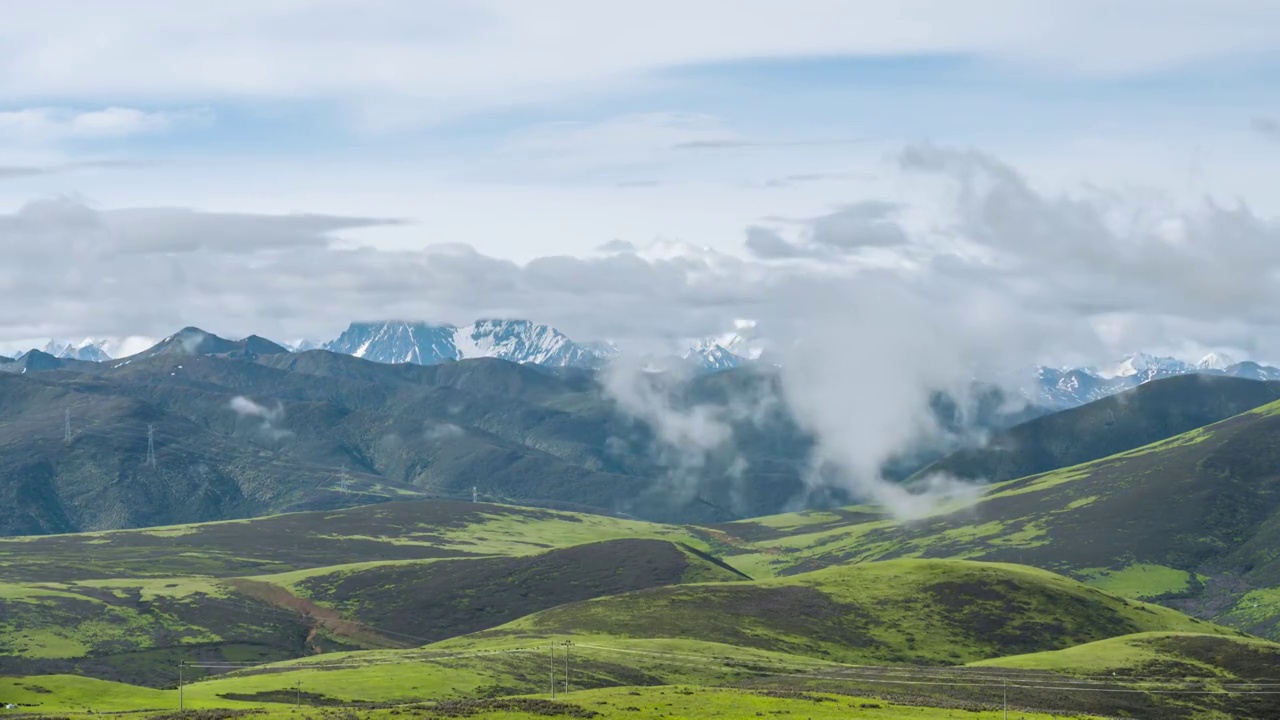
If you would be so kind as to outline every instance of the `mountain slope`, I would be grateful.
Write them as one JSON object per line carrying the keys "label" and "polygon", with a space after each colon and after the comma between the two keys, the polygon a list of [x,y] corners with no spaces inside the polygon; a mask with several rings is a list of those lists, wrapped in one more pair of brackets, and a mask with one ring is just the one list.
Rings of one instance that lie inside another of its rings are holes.
{"label": "mountain slope", "polygon": [[968,479],[997,482],[1071,466],[1135,448],[1230,417],[1280,398],[1280,383],[1266,383],[1224,376],[1185,375],[1146,383],[1129,391],[1075,408],[1033,419],[993,435],[984,447],[960,450],[918,472],[917,477],[939,474]]}
{"label": "mountain slope", "polygon": [[948,560],[902,560],[829,568],[811,573],[752,582],[664,587],[557,607],[492,630],[438,645],[443,648],[482,647],[502,638],[529,639],[554,635],[611,636],[700,640],[850,663],[957,664],[1039,649],[1057,649],[1105,638],[1152,630],[1183,630],[1225,634],[1231,632],[1165,608],[1128,601],[1051,573],[1017,566]]}
{"label": "mountain slope", "polygon": [[552,550],[529,556],[361,563],[273,576],[213,579],[202,577],[117,578],[60,583],[0,583],[0,661],[9,673],[38,674],[76,671],[93,677],[156,685],[156,670],[183,657],[223,663],[234,657],[266,662],[350,649],[404,648],[488,628],[555,605],[634,590],[693,581],[736,581],[743,577],[688,546],[652,539],[618,539]]}
{"label": "mountain slope", "polygon": [[1132,597],[1146,597],[1271,638],[1280,636],[1280,499],[1280,401],[1165,440],[1088,463],[990,486],[982,498],[959,510],[900,525],[871,514],[820,522],[798,518],[782,530],[783,518],[719,526],[745,547],[729,560],[755,577],[764,572],[788,573],[839,562],[908,556],[957,557],[1020,563],[1064,572]]}

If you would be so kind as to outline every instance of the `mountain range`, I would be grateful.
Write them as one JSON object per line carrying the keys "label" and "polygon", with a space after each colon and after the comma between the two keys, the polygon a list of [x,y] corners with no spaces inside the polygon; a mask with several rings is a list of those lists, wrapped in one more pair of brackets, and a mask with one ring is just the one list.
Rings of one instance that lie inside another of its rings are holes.
{"label": "mountain range", "polygon": [[[281,345],[255,336],[244,340],[276,352],[322,349],[382,363],[428,365],[484,357],[555,368],[599,369],[621,355],[619,349],[610,342],[577,342],[553,327],[526,320],[482,319],[464,327],[408,321],[353,322],[338,338],[325,342],[303,339]],[[1030,371],[1031,382],[1009,382],[1020,386],[1023,397],[1037,406],[1057,410],[1075,407],[1129,390],[1152,380],[1191,374],[1228,376],[1263,381],[1280,381],[1280,369],[1250,361],[1238,361],[1223,353],[1211,352],[1195,362],[1136,352],[1106,367],[1036,367]],[[739,320],[732,331],[693,342],[682,355],[650,358],[645,366],[652,371],[681,368],[702,372],[716,372],[758,365],[777,365],[753,322]],[[0,361],[0,370],[23,372],[31,366],[49,370],[51,358],[62,361],[105,362],[115,359],[122,341],[106,338],[89,338],[78,341],[51,340],[42,350],[20,354],[14,360],[20,361],[34,352],[43,353],[24,364]]]}
{"label": "mountain range", "polygon": [[[717,521],[772,512],[794,504],[829,505],[853,500],[845,491],[809,487],[813,439],[787,411],[779,375],[761,366],[671,379],[643,374],[644,391],[673,412],[714,418],[732,431],[730,440],[695,454],[666,443],[656,419],[630,414],[589,369],[523,364],[487,357],[432,364],[383,363],[328,350],[293,351],[258,336],[233,341],[187,327],[139,354],[99,364],[33,351],[0,367],[0,502],[21,511],[0,517],[0,535],[94,530],[232,518],[401,498],[482,495],[661,520]],[[971,409],[938,394],[932,410],[943,433],[901,453],[884,472],[901,479],[966,442],[1044,413],[1044,409],[1009,402],[996,388],[985,388]],[[563,340],[549,335],[539,351],[568,353]],[[742,414],[744,402],[761,411]]]}

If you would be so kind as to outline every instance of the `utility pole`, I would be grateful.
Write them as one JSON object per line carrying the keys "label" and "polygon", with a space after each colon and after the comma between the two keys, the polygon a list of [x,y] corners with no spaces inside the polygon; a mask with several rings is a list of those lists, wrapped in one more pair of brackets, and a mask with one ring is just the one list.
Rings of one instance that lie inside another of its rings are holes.
{"label": "utility pole", "polygon": [[550,645],[551,657],[550,673],[551,681],[551,699],[555,700],[555,681],[554,677],[555,665],[555,658],[554,651],[555,645],[554,642]]}
{"label": "utility pole", "polygon": [[156,465],[156,460],[154,444],[154,424],[148,424],[147,438],[148,442],[147,456],[145,464],[154,468]]}
{"label": "utility pole", "polygon": [[565,649],[565,692],[567,695],[570,691],[570,648],[573,642],[569,641],[565,641],[563,644]]}
{"label": "utility pole", "polygon": [[183,680],[183,669],[186,661],[180,661],[178,668],[179,680],[178,685],[179,713],[184,711]]}
{"label": "utility pole", "polygon": [[71,412],[69,408],[65,410],[64,435],[64,441],[69,444],[72,440],[71,417]]}
{"label": "utility pole", "polygon": [[300,708],[300,689],[301,677],[299,676],[296,681],[296,689],[295,704],[295,708]]}
{"label": "utility pole", "polygon": [[1007,697],[1008,681],[1007,676],[1004,680],[1004,696],[1003,700],[1004,708],[1004,720],[1008,720],[1008,706]]}

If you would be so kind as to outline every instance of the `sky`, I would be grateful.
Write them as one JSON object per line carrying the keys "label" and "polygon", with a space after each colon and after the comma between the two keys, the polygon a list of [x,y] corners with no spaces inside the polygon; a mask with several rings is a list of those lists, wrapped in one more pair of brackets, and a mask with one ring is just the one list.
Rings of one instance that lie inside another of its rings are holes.
{"label": "sky", "polygon": [[[10,353],[54,337],[162,337],[190,324],[227,336],[332,339],[351,321],[395,318],[464,324],[480,317],[522,317],[553,324],[572,336],[650,348],[721,333],[745,317],[781,341],[810,348],[834,332],[844,353],[915,352],[943,355],[957,363],[1095,363],[1138,349],[1193,357],[1210,349],[1280,361],[1280,6],[1270,1],[1018,1],[696,0],[598,3],[581,0],[266,0],[160,4],[148,1],[49,0],[10,7],[0,33],[0,349]],[[931,332],[930,343],[901,343],[905,332]]]}

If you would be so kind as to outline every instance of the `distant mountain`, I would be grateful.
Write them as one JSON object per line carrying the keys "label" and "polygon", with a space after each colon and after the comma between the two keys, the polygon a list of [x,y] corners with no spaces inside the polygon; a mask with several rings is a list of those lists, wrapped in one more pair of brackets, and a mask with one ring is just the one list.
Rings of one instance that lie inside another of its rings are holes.
{"label": "distant mountain", "polygon": [[[470,496],[473,487],[490,499],[674,521],[714,522],[774,512],[793,506],[826,506],[853,501],[848,491],[814,489],[809,481],[813,440],[787,413],[778,373],[747,368],[700,374],[678,382],[654,377],[654,388],[674,410],[703,413],[732,427],[731,437],[692,461],[662,442],[660,429],[624,410],[589,369],[522,364],[489,357],[431,364],[385,364],[320,349],[296,353],[258,337],[232,341],[188,327],[141,353],[102,364],[60,359],[38,350],[0,369],[0,503],[13,511],[0,515],[0,535],[96,530],[243,517],[291,510],[328,508],[391,499]],[[1005,413],[1008,402],[994,398],[972,415],[940,400],[934,409],[949,436],[970,437],[1006,427],[1025,416]],[[902,478],[956,446],[947,438],[894,459],[891,475]],[[489,326],[477,335],[510,353],[520,348]],[[147,463],[147,427],[154,427],[156,464]],[[64,439],[64,413],[71,413],[72,441]],[[546,360],[555,357],[525,348],[524,357]],[[743,414],[743,402],[763,410]]]}
{"label": "distant mountain", "polygon": [[917,478],[937,474],[960,478],[998,482],[1063,468],[1119,453],[1217,422],[1280,399],[1280,383],[1214,375],[1188,374],[1142,384],[1129,390],[1078,407],[1039,417],[993,434],[985,446],[959,450],[917,472]]}
{"label": "distant mountain", "polygon": [[1238,364],[1236,360],[1226,354],[1214,351],[1207,354],[1196,363],[1195,367],[1200,370],[1219,371],[1224,371],[1228,368]]}
{"label": "distant mountain", "polygon": [[306,338],[300,338],[281,344],[292,352],[304,352],[309,350],[322,349],[325,343],[324,342]]}
{"label": "distant mountain", "polygon": [[15,359],[0,363],[0,373],[6,373],[23,374],[29,372],[42,372],[67,369],[83,371],[88,371],[99,367],[96,363],[68,358],[59,358],[40,350],[31,350]]}
{"label": "distant mountain", "polygon": [[278,344],[255,335],[239,340],[229,340],[194,327],[187,327],[161,341],[152,347],[139,353],[120,360],[117,364],[121,365],[157,357],[181,357],[218,356],[251,359],[264,355],[287,354],[290,350]]}
{"label": "distant mountain", "polygon": [[1102,368],[1053,368],[1043,366],[1036,368],[1034,387],[1023,391],[1031,401],[1057,409],[1072,408],[1126,391],[1151,381],[1188,374],[1219,375],[1265,381],[1280,381],[1280,369],[1249,361],[1236,362],[1224,353],[1211,352],[1195,363],[1189,363],[1170,357],[1163,357],[1142,353],[1134,353],[1109,366]]}
{"label": "distant mountain", "polygon": [[714,341],[708,340],[699,343],[690,349],[682,356],[682,360],[692,365],[699,370],[713,372],[727,370],[745,366],[751,361],[732,352]]}
{"label": "distant mountain", "polygon": [[488,319],[464,327],[397,321],[353,323],[340,337],[324,345],[324,349],[382,363],[405,363],[428,365],[465,359],[492,357],[523,364],[533,364],[551,367],[596,367],[617,352],[612,346],[601,344],[578,344],[554,328],[524,320],[504,320]]}
{"label": "distant mountain", "polygon": [[102,362],[112,359],[105,349],[109,342],[105,339],[86,338],[76,343],[64,341],[52,340],[44,347],[43,352],[61,359],[71,359],[92,362]]}
{"label": "distant mountain", "polygon": [[1229,366],[1220,372],[1224,375],[1264,381],[1280,381],[1280,369],[1273,367],[1260,365],[1250,361],[1243,361]]}

